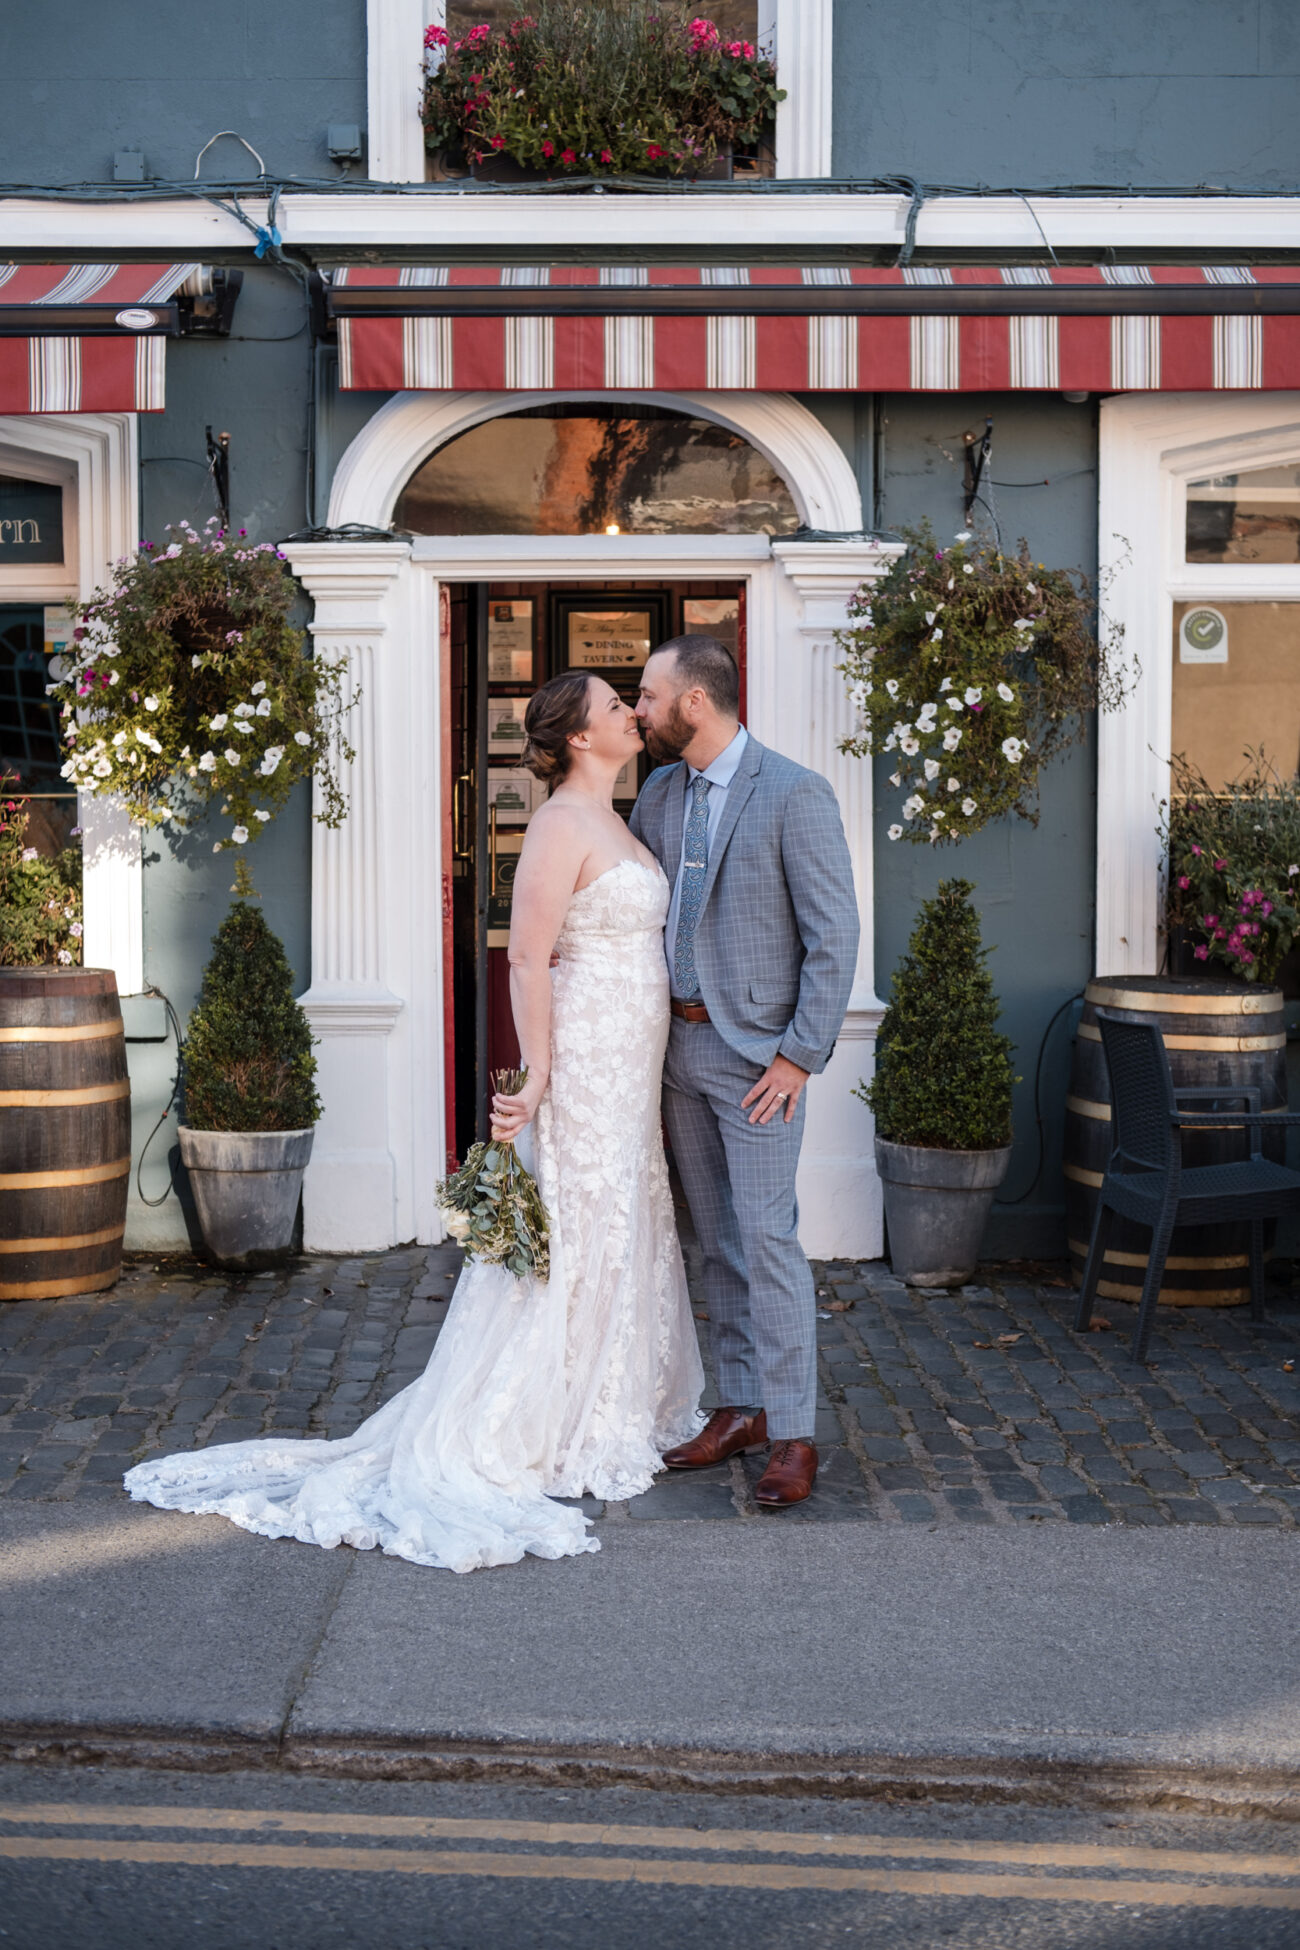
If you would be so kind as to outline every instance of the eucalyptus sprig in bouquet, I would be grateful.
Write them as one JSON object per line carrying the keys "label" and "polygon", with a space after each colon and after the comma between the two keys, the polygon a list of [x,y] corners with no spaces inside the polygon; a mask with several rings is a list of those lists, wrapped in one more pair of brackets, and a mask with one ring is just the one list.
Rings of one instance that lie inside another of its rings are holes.
{"label": "eucalyptus sprig in bouquet", "polygon": [[[549,1219],[535,1181],[518,1157],[514,1144],[493,1139],[474,1144],[460,1170],[437,1185],[437,1192],[446,1232],[464,1246],[468,1257],[502,1265],[519,1279],[532,1275],[544,1282],[549,1276]],[[496,1091],[514,1096],[526,1082],[527,1069],[496,1072],[492,1078]]]}

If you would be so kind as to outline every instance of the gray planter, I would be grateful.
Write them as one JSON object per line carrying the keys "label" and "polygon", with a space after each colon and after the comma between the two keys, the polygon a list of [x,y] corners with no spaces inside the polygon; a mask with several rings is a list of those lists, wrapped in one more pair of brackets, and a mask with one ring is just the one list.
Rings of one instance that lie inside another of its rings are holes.
{"label": "gray planter", "polygon": [[896,1144],[877,1135],[875,1142],[877,1170],[883,1186],[891,1264],[896,1275],[910,1284],[926,1287],[949,1287],[964,1284],[973,1273],[983,1231],[994,1195],[1005,1176],[1011,1155],[1011,1146],[988,1150],[953,1150]]}
{"label": "gray planter", "polygon": [[198,1130],[182,1125],[179,1130],[181,1158],[187,1168],[207,1251],[217,1263],[240,1272],[275,1266],[290,1257],[304,1171],[311,1154],[314,1128],[280,1132],[233,1133]]}

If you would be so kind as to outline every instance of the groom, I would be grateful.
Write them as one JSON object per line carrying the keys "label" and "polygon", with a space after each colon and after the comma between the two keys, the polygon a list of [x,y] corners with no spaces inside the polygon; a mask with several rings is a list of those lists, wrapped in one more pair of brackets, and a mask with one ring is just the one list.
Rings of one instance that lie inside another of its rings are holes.
{"label": "groom", "polygon": [[668,1468],[704,1468],[772,1441],[770,1458],[754,1493],[760,1506],[777,1509],[805,1499],[815,1483],[815,1302],[810,1269],[798,1241],[795,1180],[805,1115],[803,1094],[809,1075],[825,1068],[848,1006],[860,929],[849,855],[832,787],[825,779],[761,745],[738,722],[738,669],[723,644],[705,635],[683,635],[656,648],[645,666],[636,713],[657,769],[646,782],[630,819],[631,830],[657,857],[673,889],[665,936],[673,1012],[662,1089],[664,1117],[703,1253],[712,1346],[721,1405],[698,1436],[664,1455]]}

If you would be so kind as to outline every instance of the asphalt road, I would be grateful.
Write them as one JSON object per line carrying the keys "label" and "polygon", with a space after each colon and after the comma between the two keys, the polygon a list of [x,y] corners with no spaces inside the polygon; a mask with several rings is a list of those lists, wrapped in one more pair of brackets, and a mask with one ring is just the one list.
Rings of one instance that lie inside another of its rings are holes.
{"label": "asphalt road", "polygon": [[877,1950],[954,1945],[976,1950],[1293,1950],[1300,1941],[1300,1836],[1290,1824],[1012,1807],[663,1795],[644,1792],[324,1780],[272,1774],[200,1774],[13,1766],[0,1769],[0,1943],[13,1950],[378,1950],[754,1950],[851,1943]]}

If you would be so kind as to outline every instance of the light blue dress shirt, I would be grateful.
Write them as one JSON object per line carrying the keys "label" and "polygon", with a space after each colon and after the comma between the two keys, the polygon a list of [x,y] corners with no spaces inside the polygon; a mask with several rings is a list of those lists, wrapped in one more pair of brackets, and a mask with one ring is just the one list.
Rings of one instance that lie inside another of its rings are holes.
{"label": "light blue dress shirt", "polygon": [[[744,726],[740,726],[732,740],[702,774],[711,783],[708,798],[708,839],[711,858],[714,840],[726,801],[727,791],[733,781],[749,736]],[[665,930],[665,947],[672,994],[682,1000],[692,1000],[680,995],[675,976],[675,953],[679,919],[681,886],[692,785],[700,770],[687,764],[684,796],[682,852],[678,863]]]}

